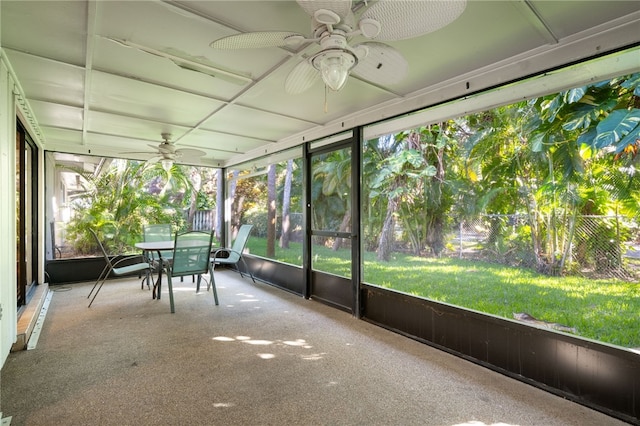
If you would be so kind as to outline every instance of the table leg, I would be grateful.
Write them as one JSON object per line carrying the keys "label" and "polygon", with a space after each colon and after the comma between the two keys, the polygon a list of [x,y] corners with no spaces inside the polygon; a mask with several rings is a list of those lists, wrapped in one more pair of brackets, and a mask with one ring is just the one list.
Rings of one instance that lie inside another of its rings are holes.
{"label": "table leg", "polygon": [[161,289],[163,270],[164,262],[160,250],[158,250],[158,259],[159,265],[158,278],[156,282],[154,283],[153,290],[152,298],[154,299],[158,299],[158,301],[161,297]]}

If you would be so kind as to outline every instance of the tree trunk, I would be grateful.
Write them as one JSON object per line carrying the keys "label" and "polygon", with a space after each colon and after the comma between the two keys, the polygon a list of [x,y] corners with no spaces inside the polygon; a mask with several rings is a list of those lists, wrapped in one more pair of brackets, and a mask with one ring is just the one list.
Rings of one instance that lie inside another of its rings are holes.
{"label": "tree trunk", "polygon": [[291,188],[292,182],[293,160],[289,159],[287,164],[283,194],[282,209],[282,218],[280,242],[280,247],[285,249],[289,248],[290,234],[290,208]]}
{"label": "tree trunk", "polygon": [[389,261],[393,242],[393,234],[395,219],[394,221],[394,216],[397,209],[397,201],[390,197],[388,200],[386,214],[380,235],[377,252],[377,259],[381,261]]}
{"label": "tree trunk", "polygon": [[216,211],[215,215],[214,222],[215,235],[217,240],[222,247],[221,237],[222,233],[222,220],[224,209],[224,201],[223,174],[223,169],[218,169],[216,177]]}
{"label": "tree trunk", "polygon": [[191,180],[193,187],[191,193],[190,205],[189,208],[187,221],[188,229],[191,230],[193,226],[193,221],[195,214],[197,210],[197,197],[202,185],[202,177],[193,167],[191,175]]}
{"label": "tree trunk", "polygon": [[445,221],[442,215],[435,215],[430,218],[427,221],[426,238],[427,244],[430,248],[434,256],[440,257],[443,251],[445,246],[444,241],[444,225]]}
{"label": "tree trunk", "polygon": [[242,196],[237,201],[235,195],[237,184],[238,171],[236,169],[232,175],[229,185],[229,199],[232,200],[231,211],[231,217],[228,219],[230,223],[230,229],[231,235],[228,235],[227,238],[228,242],[230,243],[237,233],[241,219],[240,214],[242,211],[244,199]]}
{"label": "tree trunk", "polygon": [[275,245],[276,223],[276,166],[272,163],[268,169],[268,177],[267,190],[268,194],[267,219],[267,241],[266,256],[270,258],[275,258]]}
{"label": "tree trunk", "polygon": [[[348,210],[345,214],[341,223],[339,231],[342,232],[347,232],[350,230],[351,214],[350,210]],[[344,238],[336,238],[333,243],[332,248],[336,252],[342,245],[343,240],[344,242]]]}
{"label": "tree trunk", "polygon": [[445,151],[444,148],[439,148],[436,153],[437,164],[436,168],[437,172],[435,176],[431,179],[436,191],[435,201],[437,200],[436,207],[433,211],[433,217],[428,222],[428,227],[426,231],[427,240],[430,241],[430,247],[434,255],[439,258],[444,250],[445,245],[444,236],[445,231],[444,229],[446,221],[444,216],[447,214],[446,210],[443,206],[443,187],[446,180],[445,171],[446,167],[444,155]]}

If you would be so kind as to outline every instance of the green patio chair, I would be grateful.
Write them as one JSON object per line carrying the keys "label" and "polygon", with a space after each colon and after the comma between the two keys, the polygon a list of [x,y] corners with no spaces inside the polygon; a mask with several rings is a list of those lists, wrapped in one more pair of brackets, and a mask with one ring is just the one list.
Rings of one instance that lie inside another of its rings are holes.
{"label": "green patio chair", "polygon": [[[169,292],[171,312],[175,314],[174,299],[172,281],[173,277],[197,276],[197,284],[196,291],[199,292],[202,274],[209,274],[209,282],[213,290],[215,305],[219,305],[215,283],[213,283],[213,270],[210,264],[210,257],[213,235],[213,231],[208,232],[198,231],[191,231],[182,233],[176,233],[173,253],[171,262],[165,262],[164,266],[166,273]],[[162,290],[158,288],[158,293]]]}
{"label": "green patio chair", "polygon": [[[142,255],[136,255],[123,257],[114,263],[106,252],[102,243],[95,232],[90,229],[89,231],[93,236],[104,257],[106,265],[105,266],[93,287],[87,298],[90,298],[93,293],[93,297],[88,305],[90,308],[92,304],[107,278],[111,274],[118,276],[122,276],[137,272],[145,272],[148,280],[150,279],[151,269],[151,264],[145,261]],[[140,261],[135,263],[124,266],[116,266],[124,262],[136,258],[140,258]]]}
{"label": "green patio chair", "polygon": [[[241,226],[231,248],[219,248],[214,251],[210,260],[212,265],[211,269],[214,270],[216,264],[225,265],[235,265],[242,278],[244,276],[242,271],[237,265],[240,261],[243,265],[245,270],[250,276],[255,284],[255,280],[243,257],[243,253],[245,249],[253,225],[246,224]],[[215,287],[214,277],[212,272],[211,279],[211,284]]]}
{"label": "green patio chair", "polygon": [[[172,228],[171,224],[150,224],[143,226],[143,241],[147,242],[166,241],[173,240]],[[146,259],[155,269],[163,267],[159,264],[161,258],[164,263],[170,261],[173,253],[171,250],[163,250],[158,254],[155,252],[145,252]],[[146,278],[142,281],[141,285],[142,287],[146,281],[148,288],[150,284]]]}

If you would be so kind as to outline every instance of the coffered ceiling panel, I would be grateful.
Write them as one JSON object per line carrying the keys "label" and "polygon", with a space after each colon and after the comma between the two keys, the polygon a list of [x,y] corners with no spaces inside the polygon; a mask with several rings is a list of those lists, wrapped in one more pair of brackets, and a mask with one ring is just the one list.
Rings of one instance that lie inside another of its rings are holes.
{"label": "coffered ceiling panel", "polygon": [[104,73],[93,71],[91,83],[90,100],[93,110],[107,112],[114,114],[149,119],[165,123],[191,127],[195,126],[212,112],[221,107],[223,103],[206,97],[187,93],[183,91]]}
{"label": "coffered ceiling panel", "polygon": [[[21,76],[20,82],[28,97],[32,99],[59,103],[63,105],[83,107],[85,89],[84,82],[85,70],[81,67],[64,63],[34,55],[6,49],[6,53],[16,73]],[[45,68],[47,72],[41,72]]]}
{"label": "coffered ceiling panel", "polygon": [[206,130],[212,130],[229,134],[233,134],[241,128],[243,134],[250,137],[267,141],[276,142],[285,137],[302,131],[311,124],[307,121],[275,114],[271,112],[237,105],[229,105],[215,114],[209,119],[203,123],[202,128]]}

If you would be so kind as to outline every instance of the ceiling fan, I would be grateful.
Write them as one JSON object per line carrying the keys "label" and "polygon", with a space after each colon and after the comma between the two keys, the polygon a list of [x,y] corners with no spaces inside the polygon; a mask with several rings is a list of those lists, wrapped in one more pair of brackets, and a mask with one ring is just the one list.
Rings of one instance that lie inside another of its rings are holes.
{"label": "ceiling fan", "polygon": [[129,152],[125,154],[153,154],[155,155],[147,160],[148,163],[154,163],[161,162],[164,169],[169,170],[172,166],[174,161],[181,160],[196,159],[205,155],[206,153],[201,150],[189,148],[177,148],[171,141],[171,133],[160,133],[163,140],[160,144],[156,145],[149,144],[150,147],[155,149],[155,152],[150,152],[146,151],[142,152]]}
{"label": "ceiling fan", "polygon": [[[350,73],[376,84],[394,84],[403,79],[408,71],[408,62],[398,50],[379,41],[396,41],[415,37],[435,31],[447,25],[459,17],[466,7],[466,0],[411,0],[407,1],[379,0],[367,7],[367,0],[296,0],[300,7],[311,16],[311,35],[307,36],[293,32],[285,31],[250,32],[229,36],[213,41],[210,46],[217,49],[259,48],[268,47],[293,47],[308,43],[320,44],[320,50],[297,64],[285,79],[285,92],[292,94],[301,93],[310,88],[320,75],[328,89],[338,91],[344,87]],[[355,36],[361,36],[372,41],[349,45]],[[366,7],[356,20],[353,10],[358,10]]]}

